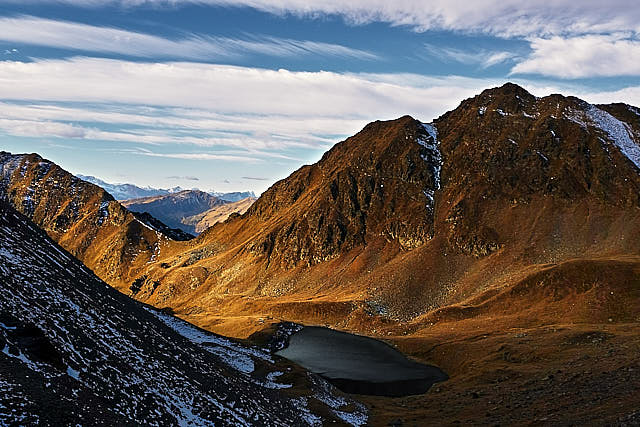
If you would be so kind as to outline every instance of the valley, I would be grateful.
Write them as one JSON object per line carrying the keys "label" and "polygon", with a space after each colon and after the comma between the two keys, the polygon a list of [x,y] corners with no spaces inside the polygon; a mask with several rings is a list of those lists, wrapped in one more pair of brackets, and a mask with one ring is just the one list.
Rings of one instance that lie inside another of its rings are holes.
{"label": "valley", "polygon": [[[470,424],[493,425],[555,424],[632,425],[640,422],[635,390],[639,389],[640,253],[640,118],[635,108],[624,104],[593,105],[579,99],[555,94],[538,99],[516,84],[486,90],[428,124],[409,117],[370,123],[359,133],[335,145],[317,163],[304,166],[242,207],[243,212],[219,217],[221,221],[197,227],[207,214],[188,223],[199,236],[179,240],[164,228],[135,217],[126,207],[156,204],[142,209],[158,219],[179,194],[154,196],[144,201],[120,203],[100,187],[81,180],[37,155],[0,154],[0,196],[111,287],[140,302],[172,314],[204,330],[257,344],[267,342],[281,321],[326,327],[383,340],[415,361],[440,368],[450,379],[432,386],[426,394],[397,397],[353,395],[367,405],[372,425]],[[205,193],[197,201],[212,210],[230,206]],[[194,217],[187,211],[177,211],[167,226],[184,230],[182,218]]]}

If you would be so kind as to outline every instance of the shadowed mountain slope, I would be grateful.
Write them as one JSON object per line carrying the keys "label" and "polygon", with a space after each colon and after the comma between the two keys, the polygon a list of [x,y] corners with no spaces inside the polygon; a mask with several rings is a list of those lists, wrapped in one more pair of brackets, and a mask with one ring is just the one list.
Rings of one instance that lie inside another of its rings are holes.
{"label": "shadowed mountain slope", "polygon": [[35,154],[14,155],[4,152],[0,152],[0,199],[6,200],[17,210],[28,217],[64,248],[90,268],[101,278],[111,284],[122,282],[130,283],[137,278],[151,260],[155,259],[162,249],[168,246],[172,240],[169,236],[183,239],[189,237],[173,232],[155,220],[140,221],[105,191],[100,187],[78,179],[55,164]]}
{"label": "shadowed mountain slope", "polygon": [[205,192],[196,190],[185,190],[176,193],[123,201],[122,205],[133,212],[147,212],[170,227],[180,229],[188,233],[195,233],[195,227],[182,221],[186,218],[203,213],[213,208],[224,205],[228,203]]}
{"label": "shadowed mountain slope", "polygon": [[[343,418],[366,420],[362,407],[342,397],[332,395],[335,391],[318,378],[308,380],[300,373],[298,389],[292,397],[282,392],[293,385],[277,382],[284,378],[269,353],[257,348],[248,347],[197,329],[171,316],[146,307],[122,295],[98,279],[82,264],[60,248],[24,216],[0,201],[0,391],[0,424],[41,425],[83,424],[100,425],[315,425],[340,419],[332,409],[351,404],[351,411],[341,412]],[[321,399],[338,399],[341,403],[328,408]],[[312,401],[318,413],[313,413],[306,404]]]}

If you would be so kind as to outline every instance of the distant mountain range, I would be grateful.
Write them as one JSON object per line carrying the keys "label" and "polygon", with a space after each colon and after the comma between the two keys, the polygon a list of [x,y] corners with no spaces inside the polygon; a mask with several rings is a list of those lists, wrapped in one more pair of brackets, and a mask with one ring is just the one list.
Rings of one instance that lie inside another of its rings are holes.
{"label": "distant mountain range", "polygon": [[[125,200],[167,195],[187,190],[179,186],[169,189],[160,189],[149,187],[141,187],[131,184],[111,184],[93,176],[81,175],[76,176],[83,180],[99,186],[104,189],[117,200]],[[227,193],[215,192],[208,193],[213,196],[226,201],[235,202],[250,197],[255,197],[254,192],[250,191],[244,192],[231,192]]]}
{"label": "distant mountain range", "polygon": [[195,233],[195,226],[183,223],[183,219],[208,211],[213,208],[228,204],[229,202],[213,196],[208,193],[197,190],[184,190],[179,192],[137,199],[122,201],[122,205],[133,212],[146,212],[159,219],[170,227],[180,229],[188,233]]}
{"label": "distant mountain range", "polygon": [[198,234],[201,233],[210,227],[218,223],[224,222],[233,215],[241,215],[245,213],[257,199],[254,197],[248,197],[248,198],[214,207],[204,212],[182,219],[181,223],[185,225],[194,227],[194,232]]}

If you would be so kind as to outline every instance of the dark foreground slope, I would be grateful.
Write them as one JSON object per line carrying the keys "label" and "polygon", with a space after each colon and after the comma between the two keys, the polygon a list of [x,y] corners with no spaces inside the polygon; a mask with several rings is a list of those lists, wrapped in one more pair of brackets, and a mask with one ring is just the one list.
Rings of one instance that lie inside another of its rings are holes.
{"label": "dark foreground slope", "polygon": [[[33,425],[257,425],[308,425],[321,423],[323,418],[311,412],[306,405],[310,402],[330,419],[340,419],[318,399],[337,398],[318,378],[310,382],[320,389],[321,395],[290,397],[280,391],[292,386],[275,381],[282,373],[276,371],[270,355],[256,348],[244,347],[227,340],[198,330],[166,314],[157,313],[122,295],[98,279],[79,262],[60,248],[26,218],[0,202],[0,424]],[[359,407],[351,405],[352,412],[340,414],[345,418],[362,421],[367,418]],[[348,400],[343,399],[337,406],[348,405]]]}

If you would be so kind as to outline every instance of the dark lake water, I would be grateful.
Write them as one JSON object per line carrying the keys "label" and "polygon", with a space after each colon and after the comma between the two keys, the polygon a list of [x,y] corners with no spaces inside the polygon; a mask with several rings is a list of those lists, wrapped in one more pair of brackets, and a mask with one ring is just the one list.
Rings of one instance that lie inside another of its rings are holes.
{"label": "dark lake water", "polygon": [[411,360],[395,349],[382,341],[320,327],[305,327],[290,337],[288,347],[275,353],[294,362],[314,373],[321,375],[343,391],[350,393],[389,396],[401,396],[425,393],[434,383],[446,380],[448,376],[437,367],[419,363]]}

